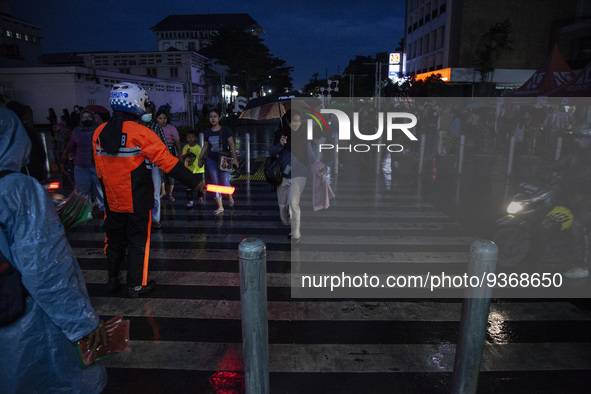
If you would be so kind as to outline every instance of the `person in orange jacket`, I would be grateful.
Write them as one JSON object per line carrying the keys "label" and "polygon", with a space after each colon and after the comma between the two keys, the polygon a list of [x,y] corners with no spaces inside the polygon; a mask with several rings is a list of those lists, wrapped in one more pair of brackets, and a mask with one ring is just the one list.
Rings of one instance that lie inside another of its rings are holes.
{"label": "person in orange jacket", "polygon": [[135,297],[147,293],[155,287],[155,280],[148,280],[149,245],[150,241],[151,213],[154,202],[154,187],[161,187],[153,184],[151,173],[146,164],[146,159],[190,188],[199,186],[200,178],[186,169],[180,161],[169,153],[167,148],[154,132],[142,125],[135,122],[144,112],[148,96],[144,89],[132,82],[123,82],[112,86],[110,98],[111,107],[114,112],[111,120],[98,127],[93,136],[93,145],[96,170],[105,196],[105,212],[104,229],[106,236],[105,252],[108,262],[108,287],[113,293],[122,287],[120,270],[123,262],[127,259],[127,297]]}

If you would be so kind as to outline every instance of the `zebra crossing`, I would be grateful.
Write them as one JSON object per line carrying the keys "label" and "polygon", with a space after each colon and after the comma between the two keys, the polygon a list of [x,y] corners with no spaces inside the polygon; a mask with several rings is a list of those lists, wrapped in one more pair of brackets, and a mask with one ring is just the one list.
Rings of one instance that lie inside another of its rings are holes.
{"label": "zebra crossing", "polygon": [[[208,196],[205,206],[186,210],[181,189],[176,191],[176,201],[163,203],[162,230],[152,233],[150,257],[150,277],[159,283],[148,298],[130,299],[108,293],[104,283],[107,275],[101,220],[92,220],[67,235],[84,273],[93,306],[104,319],[119,314],[130,320],[131,351],[105,360],[109,375],[108,393],[237,393],[243,390],[238,244],[246,237],[258,237],[267,247],[267,280],[270,386],[273,393],[449,393],[461,310],[460,298],[291,298],[292,245],[286,235],[290,232],[279,220],[275,194],[264,181],[234,181],[236,206],[219,217],[214,216],[215,202]],[[469,248],[476,236],[437,207],[437,202],[422,198],[410,182],[398,182],[388,194],[381,190],[369,197],[359,191],[359,180],[347,180],[334,185],[337,197],[327,211],[312,212],[309,184],[303,198],[302,230],[304,246],[313,252],[330,245],[327,254],[336,259],[355,261],[355,248],[371,244],[412,271],[418,263],[436,268],[443,262],[465,270]],[[567,300],[492,300],[478,392],[589,392],[591,388],[591,319],[586,302],[574,303]]]}

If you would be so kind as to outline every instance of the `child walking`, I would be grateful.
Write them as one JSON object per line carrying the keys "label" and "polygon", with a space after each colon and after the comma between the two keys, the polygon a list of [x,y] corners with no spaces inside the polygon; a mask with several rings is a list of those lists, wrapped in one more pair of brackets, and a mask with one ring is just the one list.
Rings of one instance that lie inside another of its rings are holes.
{"label": "child walking", "polygon": [[[186,167],[195,174],[198,174],[201,180],[200,186],[196,188],[198,197],[197,204],[202,206],[204,203],[204,193],[203,189],[204,181],[204,166],[198,166],[198,158],[201,153],[202,148],[196,141],[196,132],[193,130],[189,130],[186,134],[186,139],[187,143],[184,147],[182,153],[182,159]],[[194,206],[193,195],[193,189],[186,188],[187,201],[186,208],[191,208]]]}

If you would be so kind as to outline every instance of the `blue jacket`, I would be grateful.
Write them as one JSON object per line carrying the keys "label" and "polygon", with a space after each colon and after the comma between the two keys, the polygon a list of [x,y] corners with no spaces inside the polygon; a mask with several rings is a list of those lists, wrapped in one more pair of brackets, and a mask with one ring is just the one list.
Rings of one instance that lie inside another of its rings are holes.
{"label": "blue jacket", "polygon": [[107,382],[105,367],[98,365],[83,369],[74,342],[93,331],[98,326],[99,318],[90,303],[81,270],[65,236],[64,230],[49,196],[43,187],[33,178],[18,172],[28,161],[31,143],[22,125],[14,113],[0,106],[0,171],[6,170],[15,171],[0,179],[0,250],[22,275],[22,281],[29,293],[25,315],[9,326],[0,328],[0,380],[2,393],[100,393]]}
{"label": "blue jacket", "polygon": [[[283,176],[288,178],[303,177],[307,177],[310,173],[310,166],[316,159],[313,150],[309,141],[306,144],[309,165],[306,165],[302,162],[279,142],[279,138],[281,135],[281,131],[275,132],[275,137],[273,142],[269,148],[269,154],[273,156],[280,154],[279,159],[282,172],[284,171],[287,165],[291,165],[291,172],[289,176]],[[297,142],[304,143],[302,140]],[[302,139],[302,136],[298,137]]]}

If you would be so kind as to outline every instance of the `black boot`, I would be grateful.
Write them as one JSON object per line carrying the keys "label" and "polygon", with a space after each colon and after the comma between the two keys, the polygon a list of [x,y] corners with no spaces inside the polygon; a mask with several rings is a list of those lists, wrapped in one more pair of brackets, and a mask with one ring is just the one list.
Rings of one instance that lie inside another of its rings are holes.
{"label": "black boot", "polygon": [[120,272],[117,276],[109,277],[107,284],[108,289],[109,293],[113,293],[121,289],[122,287],[121,277],[121,273]]}
{"label": "black boot", "polygon": [[155,286],[156,284],[155,280],[149,280],[146,286],[142,286],[130,287],[127,288],[127,296],[130,298],[138,298],[140,295],[149,293]]}

